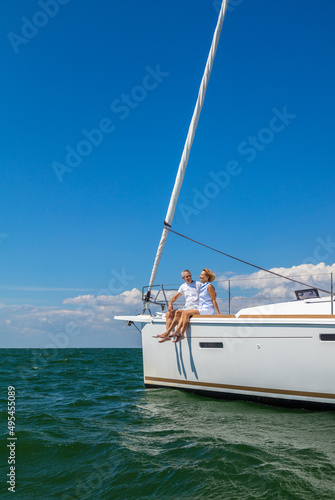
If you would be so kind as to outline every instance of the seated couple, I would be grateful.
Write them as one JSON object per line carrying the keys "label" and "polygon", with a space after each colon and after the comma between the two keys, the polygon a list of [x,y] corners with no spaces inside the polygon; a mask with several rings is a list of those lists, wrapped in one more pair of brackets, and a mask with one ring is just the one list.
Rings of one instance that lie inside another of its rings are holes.
{"label": "seated couple", "polygon": [[[189,270],[184,270],[181,274],[185,282],[179,289],[169,302],[168,311],[166,315],[166,330],[163,334],[158,335],[160,344],[174,337],[173,342],[177,342],[183,338],[191,316],[195,314],[206,315],[212,315],[215,311],[220,314],[216,299],[216,293],[214,287],[210,283],[215,280],[215,275],[209,269],[205,268],[200,275],[200,282],[193,281]],[[184,308],[176,311],[173,308],[173,303],[183,295],[186,301]]]}

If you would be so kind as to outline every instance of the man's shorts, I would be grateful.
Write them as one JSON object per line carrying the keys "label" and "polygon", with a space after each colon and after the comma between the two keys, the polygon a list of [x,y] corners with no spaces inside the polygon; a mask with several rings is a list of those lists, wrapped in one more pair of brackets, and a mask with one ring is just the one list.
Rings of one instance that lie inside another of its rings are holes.
{"label": "man's shorts", "polygon": [[199,305],[197,304],[192,304],[188,306],[185,306],[184,305],[183,310],[187,311],[185,310],[191,310],[200,308],[199,307]]}

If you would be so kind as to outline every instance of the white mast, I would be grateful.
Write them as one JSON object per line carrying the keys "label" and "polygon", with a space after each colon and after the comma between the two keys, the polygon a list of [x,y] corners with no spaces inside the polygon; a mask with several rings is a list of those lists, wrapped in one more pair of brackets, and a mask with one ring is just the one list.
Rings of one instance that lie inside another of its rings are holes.
{"label": "white mast", "polygon": [[153,267],[149,285],[149,292],[150,292],[154,282],[165,243],[169,232],[168,228],[172,223],[179,194],[187,165],[195,133],[204,101],[209,79],[212,69],[217,48],[228,3],[228,0],[223,0],[217,24],[213,38],[204,73],[200,87],[197,100],[187,136],[177,174],[173,190],[170,201],[165,220],[165,224],[157,251],[155,261]]}

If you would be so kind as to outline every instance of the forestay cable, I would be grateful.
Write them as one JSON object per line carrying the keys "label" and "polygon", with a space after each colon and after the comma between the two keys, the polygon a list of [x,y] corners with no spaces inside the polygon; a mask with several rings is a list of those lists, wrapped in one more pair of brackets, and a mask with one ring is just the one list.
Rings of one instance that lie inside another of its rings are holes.
{"label": "forestay cable", "polygon": [[331,292],[315,286],[312,286],[303,282],[294,279],[264,268],[241,259],[233,256],[221,251],[207,245],[191,238],[184,235],[173,230],[167,226],[166,221],[164,221],[164,225],[167,231],[171,232],[192,242],[207,248],[221,254],[225,256],[243,263],[263,271],[284,279],[303,285],[309,288],[314,288],[318,290],[326,293],[331,295]]}

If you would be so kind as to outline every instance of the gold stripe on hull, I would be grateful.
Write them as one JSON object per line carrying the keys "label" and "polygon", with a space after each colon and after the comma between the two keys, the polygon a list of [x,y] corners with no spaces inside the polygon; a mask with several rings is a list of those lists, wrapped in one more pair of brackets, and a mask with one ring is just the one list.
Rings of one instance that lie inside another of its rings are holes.
{"label": "gold stripe on hull", "polygon": [[303,391],[299,391],[280,389],[274,389],[258,387],[239,386],[235,385],[212,383],[205,383],[196,381],[192,381],[154,377],[147,376],[144,381],[146,383],[163,383],[176,384],[208,388],[225,389],[242,391],[251,392],[257,392],[277,395],[286,395],[304,397],[312,398],[331,399],[335,400],[335,394]]}

